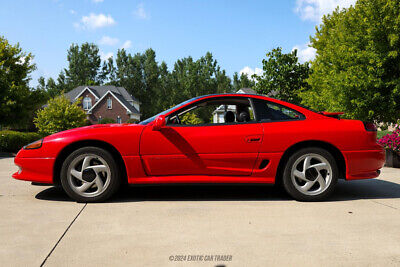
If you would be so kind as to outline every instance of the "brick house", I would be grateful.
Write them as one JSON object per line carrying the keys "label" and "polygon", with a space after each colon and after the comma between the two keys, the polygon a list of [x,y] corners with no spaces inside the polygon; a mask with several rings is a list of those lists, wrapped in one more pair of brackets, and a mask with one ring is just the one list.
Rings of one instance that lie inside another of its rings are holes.
{"label": "brick house", "polygon": [[98,123],[101,118],[109,118],[114,120],[118,123],[124,123],[130,120],[140,121],[140,102],[127,92],[126,88],[113,86],[80,86],[64,94],[69,98],[71,102],[76,102],[80,97],[82,102],[78,104],[86,111],[87,119],[94,124]]}

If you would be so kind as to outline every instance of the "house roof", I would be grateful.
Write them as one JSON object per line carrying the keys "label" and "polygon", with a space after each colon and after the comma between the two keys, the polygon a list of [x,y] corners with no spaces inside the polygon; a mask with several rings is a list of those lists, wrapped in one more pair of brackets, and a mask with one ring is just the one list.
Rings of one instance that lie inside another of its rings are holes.
{"label": "house roof", "polygon": [[237,93],[252,94],[256,94],[258,93],[254,90],[250,88],[242,88],[238,90]]}
{"label": "house roof", "polygon": [[138,100],[128,93],[128,92],[124,87],[108,86],[79,86],[74,89],[70,91],[65,94],[71,101],[72,102],[74,102],[77,97],[79,97],[86,88],[93,94],[95,95],[96,99],[100,99],[101,98],[109,91],[113,92],[114,94],[118,94],[122,96],[127,102],[132,101],[134,101],[140,103]]}
{"label": "house roof", "polygon": [[121,102],[122,105],[132,113],[136,114],[140,114],[140,112],[132,105],[127,101],[125,99],[122,95],[115,93],[116,94],[112,94]]}
{"label": "house roof", "polygon": [[128,112],[129,113],[136,114],[140,114],[140,112],[132,105],[126,100],[125,100],[123,96],[117,93],[115,93],[111,91],[107,91],[92,107],[88,110],[89,115],[99,103],[101,103],[104,98],[109,94],[110,94],[119,101],[121,105],[125,107]]}

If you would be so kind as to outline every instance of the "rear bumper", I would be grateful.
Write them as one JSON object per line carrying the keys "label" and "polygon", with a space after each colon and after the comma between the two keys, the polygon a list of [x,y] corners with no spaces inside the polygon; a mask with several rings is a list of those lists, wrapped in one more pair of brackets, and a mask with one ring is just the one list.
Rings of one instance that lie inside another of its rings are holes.
{"label": "rear bumper", "polygon": [[19,180],[23,180],[41,183],[53,184],[53,169],[55,158],[23,158],[17,156],[14,160],[15,165],[19,166],[19,171],[14,173],[12,177]]}
{"label": "rear bumper", "polygon": [[342,152],[345,158],[346,164],[346,179],[349,180],[365,179],[374,178],[378,177],[380,173],[378,170],[382,168],[385,162],[385,151],[382,149],[375,150],[351,151]]}

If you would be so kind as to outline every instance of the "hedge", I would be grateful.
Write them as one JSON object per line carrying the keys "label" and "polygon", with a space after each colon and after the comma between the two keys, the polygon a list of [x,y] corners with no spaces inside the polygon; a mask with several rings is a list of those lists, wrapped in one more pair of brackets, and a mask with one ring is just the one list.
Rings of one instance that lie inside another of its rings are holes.
{"label": "hedge", "polygon": [[41,137],[42,136],[37,133],[33,132],[20,132],[14,131],[7,130],[3,131],[0,131],[0,152],[15,152],[19,151],[22,147],[28,144],[41,138]]}
{"label": "hedge", "polygon": [[105,117],[106,118],[99,119],[98,124],[111,124],[115,123],[115,120],[114,119]]}
{"label": "hedge", "polygon": [[135,119],[131,119],[131,118],[127,120],[126,123],[135,124],[139,122],[139,121]]}

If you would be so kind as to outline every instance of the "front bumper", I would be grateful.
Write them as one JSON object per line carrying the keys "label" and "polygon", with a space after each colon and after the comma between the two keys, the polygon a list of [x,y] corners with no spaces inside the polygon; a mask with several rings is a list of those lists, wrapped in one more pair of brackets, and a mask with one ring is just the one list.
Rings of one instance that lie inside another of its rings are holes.
{"label": "front bumper", "polygon": [[19,171],[14,173],[12,177],[19,180],[23,180],[41,183],[53,184],[53,167],[55,162],[55,158],[25,158],[16,156],[14,160],[15,165],[19,166]]}
{"label": "front bumper", "polygon": [[374,178],[378,177],[380,173],[378,170],[382,168],[385,162],[385,151],[382,149],[378,149],[374,150],[350,151],[343,152],[344,157],[346,162],[346,179],[348,180],[367,179]]}

